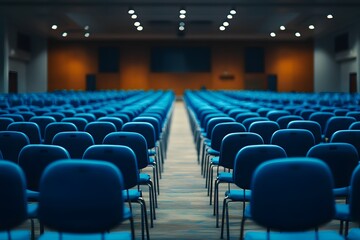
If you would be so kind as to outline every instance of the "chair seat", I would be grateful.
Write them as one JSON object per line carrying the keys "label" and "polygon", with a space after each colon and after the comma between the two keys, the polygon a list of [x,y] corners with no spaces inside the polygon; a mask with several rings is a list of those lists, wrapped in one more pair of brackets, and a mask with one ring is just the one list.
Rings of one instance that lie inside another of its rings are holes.
{"label": "chair seat", "polygon": [[211,164],[214,165],[219,165],[219,157],[215,157],[211,158]]}
{"label": "chair seat", "polygon": [[211,146],[211,140],[209,139],[205,139],[204,142],[205,145],[209,147]]}
{"label": "chair seat", "polygon": [[149,174],[145,173],[140,173],[139,176],[139,183],[140,185],[144,184],[148,184],[150,182],[151,178]]}
{"label": "chair seat", "polygon": [[360,239],[360,228],[352,228],[354,229],[350,229],[349,234],[348,232],[347,240],[356,240]]}
{"label": "chair seat", "polygon": [[344,187],[342,188],[337,188],[333,189],[334,195],[336,197],[344,197],[349,196],[350,188],[348,187]]}
{"label": "chair seat", "polygon": [[233,174],[228,172],[220,172],[217,177],[217,178],[220,182],[233,183]]}
{"label": "chair seat", "polygon": [[124,201],[137,201],[141,196],[141,192],[139,190],[135,189],[131,189],[127,191],[125,189],[123,192]]}
{"label": "chair seat", "polygon": [[347,204],[336,204],[335,207],[336,213],[334,218],[338,220],[346,221],[350,221],[350,212],[349,205]]}
{"label": "chair seat", "polygon": [[38,203],[30,203],[27,205],[28,217],[29,219],[33,219],[37,218],[37,215]]}
{"label": "chair seat", "polygon": [[270,232],[270,238],[267,238],[267,233],[265,232],[249,232],[245,234],[245,240],[265,240],[269,239],[274,240],[305,240],[303,239],[310,240],[344,240],[344,238],[336,232],[334,231],[329,231],[325,230],[323,231],[319,231],[317,235],[315,231],[297,232]]}
{"label": "chair seat", "polygon": [[28,200],[38,200],[39,198],[39,192],[30,190],[27,189],[26,191],[26,195]]}
{"label": "chair seat", "polygon": [[149,157],[150,156],[155,156],[156,155],[156,151],[154,150],[148,150]]}
{"label": "chair seat", "polygon": [[6,232],[1,231],[0,234],[0,239],[4,239],[4,240],[8,239],[15,240],[27,240],[31,239],[31,233],[30,231],[22,230],[14,230],[9,232],[11,233],[10,234],[11,238],[8,238],[8,233]]}
{"label": "chair seat", "polygon": [[245,193],[244,190],[236,189],[230,189],[232,190],[227,190],[225,193],[225,197],[233,201],[250,201],[251,194],[251,190],[245,190]]}
{"label": "chair seat", "polygon": [[215,150],[211,148],[209,149],[208,149],[207,153],[210,155],[215,156],[219,156],[220,154],[220,152]]}
{"label": "chair seat", "polygon": [[46,231],[45,233],[40,236],[39,240],[55,240],[59,239],[66,240],[113,240],[124,240],[131,239],[131,235],[130,232],[118,232],[106,233],[103,239],[101,235],[102,234],[95,233],[97,234],[81,234],[67,233],[63,233],[61,238],[60,239],[60,234],[57,232],[52,232]]}
{"label": "chair seat", "polygon": [[154,158],[149,158],[149,165],[154,165],[156,163]]}

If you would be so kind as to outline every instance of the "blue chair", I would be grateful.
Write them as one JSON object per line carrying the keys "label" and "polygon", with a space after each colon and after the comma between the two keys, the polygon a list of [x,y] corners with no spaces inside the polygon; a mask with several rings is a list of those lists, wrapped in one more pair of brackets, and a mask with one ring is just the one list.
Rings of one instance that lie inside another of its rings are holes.
{"label": "blue chair", "polygon": [[106,116],[111,117],[115,117],[122,120],[124,124],[131,121],[130,117],[127,114],[123,113],[112,113],[114,114],[109,114]]}
{"label": "blue chair", "polygon": [[269,144],[271,140],[273,133],[280,129],[280,128],[277,122],[272,121],[268,120],[270,121],[261,121],[253,122],[249,127],[248,131],[251,132],[259,134],[262,137],[265,144]]}
{"label": "blue chair", "polygon": [[288,157],[305,157],[308,151],[311,147],[315,145],[314,135],[309,130],[303,129],[280,129],[274,133],[271,139],[271,144],[277,145],[282,147],[286,152]]}
{"label": "blue chair", "polygon": [[360,121],[358,121],[353,123],[349,126],[349,128],[347,129],[352,130],[360,130]]}
{"label": "blue chair", "polygon": [[46,126],[44,136],[44,144],[52,144],[53,137],[58,133],[61,132],[73,131],[77,131],[77,126],[76,128],[75,124],[68,122],[53,122],[55,123],[51,123]]}
{"label": "blue chair", "polygon": [[9,125],[14,122],[15,122],[12,118],[6,117],[4,117],[0,116],[0,131],[6,131],[8,126]]}
{"label": "blue chair", "polygon": [[303,120],[303,118],[299,116],[295,115],[287,115],[285,116],[279,117],[276,121],[279,125],[280,129],[286,129],[288,125],[289,122],[296,120]]}
{"label": "blue chair", "polygon": [[251,112],[246,112],[244,113],[239,113],[238,116],[237,114],[235,118],[236,122],[242,123],[245,119],[256,117],[260,117],[260,114],[259,113]]}
{"label": "blue chair", "polygon": [[44,137],[45,129],[47,125],[51,123],[56,122],[55,118],[48,116],[37,116],[33,117],[28,121],[36,123],[39,126],[41,138],[43,141]]}
{"label": "blue chair", "polygon": [[304,109],[300,111],[300,116],[305,120],[309,120],[309,118],[311,114],[316,112],[315,110],[311,109]]}
{"label": "blue chair", "polygon": [[[39,238],[40,240],[55,239],[126,239],[134,238],[134,232],[132,216],[129,210],[124,207],[124,199],[122,191],[125,184],[123,181],[122,173],[112,164],[101,161],[77,160],[70,161],[58,161],[50,165],[45,171],[41,179],[40,186],[40,198],[38,212],[39,218],[42,223],[57,232],[47,231]],[[128,232],[108,232],[120,224],[124,221],[130,219],[132,232],[131,237]]]}
{"label": "blue chair", "polygon": [[139,177],[139,172],[135,153],[130,148],[126,146],[114,145],[109,145],[103,144],[101,145],[97,145],[91,146],[84,152],[83,159],[89,159],[100,160],[109,162],[113,164],[123,173],[124,185],[124,200],[130,203],[133,202],[140,204],[141,208],[141,215],[142,237],[144,240],[145,236],[145,230],[146,232],[147,239],[149,239],[149,232],[147,216],[146,204],[142,197],[142,192],[138,189]]}
{"label": "blue chair", "polygon": [[334,133],[339,130],[347,130],[350,126],[352,123],[356,122],[356,119],[352,117],[338,116],[333,117],[329,118],[326,124],[324,131],[324,141],[327,142],[329,141],[333,133]]}
{"label": "blue chair", "polygon": [[89,133],[85,132],[81,132],[80,131],[76,132],[61,132],[56,134],[53,138],[52,144],[54,145],[58,145],[64,147],[69,153],[71,158],[73,158],[77,159],[82,158],[83,154],[87,148],[93,145],[94,145],[94,141],[92,137]]}
{"label": "blue chair", "polygon": [[322,132],[320,124],[318,122],[309,120],[297,120],[289,122],[287,128],[290,129],[304,129],[308,130],[313,134],[315,142],[315,144],[317,144],[321,143],[322,139]]}
{"label": "blue chair", "polygon": [[60,112],[49,112],[42,115],[44,116],[48,116],[53,117],[56,121],[57,122],[61,122],[62,119],[65,118],[65,114],[64,114]]}
{"label": "blue chair", "polygon": [[77,127],[78,131],[84,131],[85,127],[86,126],[88,122],[85,118],[77,117],[66,117],[62,119],[61,122],[67,122],[72,123]]}
{"label": "blue chair", "polygon": [[274,121],[276,121],[281,117],[290,115],[290,112],[285,110],[271,110],[273,111],[269,111],[266,116],[269,120]]}
{"label": "blue chair", "polygon": [[330,140],[331,143],[338,142],[348,143],[353,145],[357,150],[360,157],[360,130],[339,130],[333,134]]}
{"label": "blue chair", "polygon": [[26,194],[26,180],[24,174],[21,169],[17,164],[6,161],[0,160],[0,190],[2,194],[0,201],[0,239],[7,240],[29,240],[31,236],[30,231],[22,230],[14,230],[19,226],[28,219],[27,203]]}
{"label": "blue chair", "polygon": [[242,123],[244,125],[247,130],[249,130],[250,125],[254,122],[263,121],[265,121],[270,120],[268,118],[264,117],[253,117],[245,119]]}
{"label": "blue chair", "polygon": [[104,138],[107,134],[118,131],[117,130],[116,127],[113,123],[109,122],[96,121],[92,122],[89,122],[85,127],[84,131],[87,132],[93,137],[95,145],[96,144],[102,144]]}
{"label": "blue chair", "polygon": [[30,120],[32,116],[33,117],[36,116],[35,113],[34,113],[30,111],[18,111],[20,112],[16,112],[16,113],[21,115],[24,119],[25,122],[26,120],[26,122]]}
{"label": "blue chair", "polygon": [[281,147],[274,145],[265,144],[263,145],[257,145],[245,146],[238,152],[234,161],[233,180],[235,185],[241,189],[230,189],[225,192],[225,197],[223,201],[222,219],[221,230],[221,238],[223,238],[224,224],[224,220],[226,216],[226,221],[227,239],[230,239],[228,205],[232,202],[243,202],[242,209],[244,214],[245,204],[251,199],[251,193],[250,189],[252,176],[258,166],[262,163],[273,159],[280,158],[286,158],[287,156],[285,151]]}
{"label": "blue chair", "polygon": [[80,117],[86,119],[88,123],[91,122],[96,121],[96,118],[94,114],[88,113],[78,113],[73,116],[75,117]]}
{"label": "blue chair", "polygon": [[314,112],[316,113],[312,113],[309,117],[309,120],[318,122],[319,123],[321,127],[322,133],[323,135],[328,119],[334,116],[335,116],[335,114],[331,112]]}
{"label": "blue chair", "polygon": [[29,137],[30,144],[38,144],[42,143],[41,137],[40,130],[37,124],[33,122],[14,122],[9,125],[7,129],[9,131],[16,131],[21,132],[27,135],[28,139]]}
{"label": "blue chair", "polygon": [[346,116],[351,117],[353,117],[357,120],[355,121],[360,121],[360,111],[350,111],[346,113]]}
{"label": "blue chair", "polygon": [[1,117],[3,117],[10,118],[14,120],[14,122],[21,122],[25,121],[24,117],[20,114],[16,113],[10,113],[6,114],[2,114]]}
{"label": "blue chair", "polygon": [[22,148],[30,143],[29,139],[24,133],[15,131],[0,131],[0,150],[3,156],[3,159],[11,161],[15,163],[18,163],[18,156]]}
{"label": "blue chair", "polygon": [[100,117],[97,121],[111,122],[112,123],[115,125],[117,131],[121,131],[121,129],[124,123],[123,122],[120,118],[114,117]]}
{"label": "blue chair", "polygon": [[270,239],[284,239],[331,240],[344,239],[340,235],[332,231],[322,231],[318,230],[319,227],[331,221],[335,212],[335,203],[333,193],[333,182],[331,172],[326,164],[316,159],[308,158],[290,158],[286,159],[279,159],[266,162],[260,165],[255,172],[252,178],[251,185],[251,195],[250,204],[246,207],[245,212],[246,218],[242,219],[242,227],[245,219],[250,218],[258,224],[266,228],[267,232],[248,232],[245,236],[245,240]]}

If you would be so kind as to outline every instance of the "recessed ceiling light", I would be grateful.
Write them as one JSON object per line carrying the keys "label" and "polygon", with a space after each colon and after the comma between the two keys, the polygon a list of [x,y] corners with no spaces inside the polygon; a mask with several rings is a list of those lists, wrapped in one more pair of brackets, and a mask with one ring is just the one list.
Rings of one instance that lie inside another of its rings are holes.
{"label": "recessed ceiling light", "polygon": [[296,32],[295,35],[296,37],[300,37],[302,35],[298,32]]}
{"label": "recessed ceiling light", "polygon": [[87,30],[85,31],[89,30],[89,26],[87,24],[84,28],[84,30]]}
{"label": "recessed ceiling light", "polygon": [[141,25],[140,22],[135,22],[134,25],[135,26],[137,27]]}
{"label": "recessed ceiling light", "polygon": [[230,14],[235,15],[236,14],[236,10],[235,9],[231,9],[230,12]]}
{"label": "recessed ceiling light", "polygon": [[227,27],[228,25],[229,27],[229,22],[225,21],[224,23],[223,21],[223,26]]}
{"label": "recessed ceiling light", "polygon": [[185,15],[186,14],[186,10],[185,9],[181,9],[179,12],[180,14]]}
{"label": "recessed ceiling light", "polygon": [[282,25],[281,27],[280,25],[280,30],[284,31],[285,29],[286,31],[286,27]]}
{"label": "recessed ceiling light", "polygon": [[182,31],[186,30],[185,29],[185,27],[183,26],[179,26],[179,30]]}
{"label": "recessed ceiling light", "polygon": [[233,15],[229,14],[228,16],[227,14],[227,19],[232,19],[233,17]]}
{"label": "recessed ceiling light", "polygon": [[332,14],[328,14],[327,17],[329,19],[333,19],[333,15]]}
{"label": "recessed ceiling light", "polygon": [[314,28],[315,30],[315,26],[313,25],[309,25],[309,29],[313,30]]}
{"label": "recessed ceiling light", "polygon": [[90,32],[89,34],[88,32],[83,35],[87,38],[90,36]]}
{"label": "recessed ceiling light", "polygon": [[133,19],[137,19],[137,15],[136,14],[132,14],[131,17]]}
{"label": "recessed ceiling light", "polygon": [[53,24],[51,28],[54,30],[55,30],[59,27],[55,24]]}
{"label": "recessed ceiling light", "polygon": [[181,19],[185,19],[186,17],[186,15],[184,14],[180,14],[179,17]]}
{"label": "recessed ceiling light", "polygon": [[135,12],[135,10],[133,9],[129,9],[128,12],[128,14],[133,15]]}
{"label": "recessed ceiling light", "polygon": [[220,26],[219,29],[220,31],[224,31],[225,29],[225,27],[224,26]]}
{"label": "recessed ceiling light", "polygon": [[275,32],[271,32],[270,35],[272,37],[276,37],[276,33]]}
{"label": "recessed ceiling light", "polygon": [[143,29],[143,27],[142,26],[138,26],[137,29],[138,31],[142,31]]}
{"label": "recessed ceiling light", "polygon": [[62,37],[67,37],[68,33],[67,32],[63,32],[62,35]]}
{"label": "recessed ceiling light", "polygon": [[181,26],[185,26],[185,23],[184,22],[180,22],[179,25]]}

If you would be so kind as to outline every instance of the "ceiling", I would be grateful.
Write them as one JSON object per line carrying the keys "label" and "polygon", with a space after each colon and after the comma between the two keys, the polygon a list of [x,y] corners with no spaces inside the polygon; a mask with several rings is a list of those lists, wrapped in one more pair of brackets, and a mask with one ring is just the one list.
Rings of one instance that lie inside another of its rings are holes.
{"label": "ceiling", "polygon": [[[286,40],[310,39],[331,32],[337,32],[360,20],[360,0],[354,0],[220,0],[70,0],[0,0],[0,15],[4,16],[9,24],[26,33],[34,33],[51,38],[62,39],[84,39],[113,40],[126,39],[130,40],[141,39],[199,39],[203,40],[222,39],[245,39],[258,40],[271,39],[270,33],[274,32],[277,36],[273,39]],[[228,21],[229,25],[223,32],[218,29],[227,18],[228,13],[233,7],[238,12]],[[128,13],[129,8],[133,8],[138,17],[135,21]],[[182,7],[186,10],[186,18],[182,20],[179,17],[179,11]],[[138,20],[143,27],[143,31],[138,31],[134,24]],[[179,31],[179,25],[181,21],[185,23],[185,31]],[[327,14],[333,14],[334,19],[327,19]],[[55,30],[50,28],[54,23],[59,27]],[[278,28],[283,24],[287,29],[282,31]],[[69,35],[65,38],[61,36],[65,30]],[[89,38],[83,37],[86,32],[91,33]],[[295,32],[299,32],[302,37],[295,37]],[[311,24],[316,27],[312,30],[307,27]],[[89,29],[85,30],[86,25]]]}

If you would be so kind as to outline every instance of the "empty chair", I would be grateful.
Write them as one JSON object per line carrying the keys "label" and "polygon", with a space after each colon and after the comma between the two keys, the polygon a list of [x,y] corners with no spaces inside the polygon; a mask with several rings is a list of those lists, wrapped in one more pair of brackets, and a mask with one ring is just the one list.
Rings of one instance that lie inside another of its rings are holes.
{"label": "empty chair", "polygon": [[22,230],[14,230],[18,227],[28,218],[27,206],[26,191],[26,180],[23,172],[20,167],[13,163],[6,161],[0,160],[0,191],[2,195],[0,202],[0,239],[5,240],[21,240],[30,239],[30,231]]}
{"label": "empty chair", "polygon": [[29,138],[24,133],[15,131],[0,131],[0,150],[3,156],[3,159],[11,161],[15,163],[18,163],[18,156],[22,148],[27,145],[30,144]]}
{"label": "empty chair", "polygon": [[56,122],[60,122],[65,116],[66,115],[60,112],[49,112],[42,115],[45,116],[49,116],[53,117],[56,121]]}
{"label": "empty chair", "polygon": [[249,127],[249,132],[257,133],[258,134],[262,137],[265,144],[269,144],[271,140],[273,133],[280,129],[280,128],[277,122],[271,121],[259,121],[252,123]]}
{"label": "empty chair", "polygon": [[109,114],[106,116],[110,117],[114,117],[118,118],[122,120],[124,124],[130,121],[131,120],[129,116],[127,114],[123,113],[112,113],[114,114]]}
{"label": "empty chair", "polygon": [[360,130],[360,121],[355,122],[353,123],[349,126],[349,130]]}
{"label": "empty chair", "polygon": [[69,153],[71,158],[78,158],[76,159],[82,158],[83,154],[88,147],[92,145],[94,145],[94,141],[92,137],[89,133],[85,132],[79,132],[61,132],[56,134],[53,138],[52,144],[54,145],[58,145],[64,147]]}
{"label": "empty chair", "polygon": [[322,134],[321,127],[319,123],[315,121],[305,120],[297,120],[289,122],[287,128],[290,129],[306,129],[313,133],[315,144],[319,144],[322,140]]}
{"label": "empty chair", "polygon": [[276,121],[279,125],[280,129],[286,129],[288,125],[289,122],[296,120],[303,120],[303,118],[299,116],[295,115],[286,115],[288,116],[283,116],[278,118]]}
{"label": "empty chair", "polygon": [[123,173],[124,185],[124,200],[128,202],[136,202],[141,206],[142,236],[143,240],[145,237],[145,230],[146,232],[147,239],[149,239],[149,230],[148,226],[146,204],[142,197],[142,194],[138,187],[139,179],[139,172],[135,153],[128,146],[112,145],[103,144],[101,145],[97,145],[91,146],[84,152],[83,159],[89,159],[100,160],[112,163]]}
{"label": "empty chair", "polygon": [[346,113],[346,116],[351,117],[353,117],[357,120],[355,121],[360,121],[360,111],[350,111]]}
{"label": "empty chair", "polygon": [[104,137],[108,134],[112,132],[116,132],[117,131],[116,127],[113,123],[109,122],[103,122],[95,121],[93,122],[89,122],[85,127],[84,131],[87,132],[92,135],[95,144],[102,144]]}
{"label": "empty chair", "polygon": [[4,117],[0,116],[0,131],[6,131],[8,126],[9,125],[14,122],[15,122],[12,118],[6,117]]}
{"label": "empty chair", "polygon": [[121,131],[121,129],[124,123],[123,122],[120,118],[114,117],[100,117],[97,121],[111,122],[112,123],[115,125],[117,131]]}
{"label": "empty chair", "polygon": [[269,111],[266,116],[269,120],[273,121],[277,121],[280,117],[290,115],[290,112],[285,110],[271,110],[273,111]]}
{"label": "empty chair", "polygon": [[72,117],[77,113],[73,110],[68,109],[66,110],[60,110],[59,112],[65,115],[65,117]]}
{"label": "empty chair", "polygon": [[24,121],[24,117],[20,114],[16,113],[10,113],[8,114],[2,114],[1,117],[11,118],[12,119],[16,122],[22,122]]}
{"label": "empty chair", "polygon": [[97,120],[98,118],[107,116],[107,112],[105,110],[101,110],[97,109],[95,110],[91,110],[87,113],[90,113],[94,115]]}
{"label": "empty chair", "polygon": [[39,239],[130,239],[130,234],[126,232],[108,232],[119,225],[125,220],[130,219],[132,234],[132,239],[134,239],[133,223],[132,216],[128,209],[124,207],[124,198],[122,192],[125,184],[123,180],[122,173],[112,164],[101,161],[77,160],[70,161],[59,161],[52,164],[46,169],[41,179],[40,186],[41,192],[38,211],[39,218],[42,223],[56,232],[46,231]]}
{"label": "empty chair", "polygon": [[242,123],[245,119],[256,117],[260,117],[259,113],[251,112],[244,112],[246,113],[241,113],[237,114],[235,118],[236,122]]}
{"label": "empty chair", "polygon": [[357,150],[360,157],[360,130],[339,130],[333,134],[330,140],[330,142],[340,142],[352,144]]}
{"label": "empty chair", "polygon": [[245,119],[242,123],[244,125],[247,130],[249,130],[250,125],[254,122],[263,121],[265,121],[270,120],[268,118],[264,117],[253,117]]}
{"label": "empty chair", "polygon": [[[250,205],[246,207],[245,214],[258,224],[266,228],[269,231],[257,232],[249,232],[245,235],[245,239],[250,239],[254,240],[261,239],[324,239],[343,239],[337,232],[316,230],[321,226],[331,221],[335,212],[335,203],[333,193],[333,182],[330,170],[325,163],[315,159],[309,158],[292,158],[290,159],[279,159],[266,162],[260,165],[255,172],[252,178],[251,185],[251,194]],[[242,218],[242,227],[246,219]]]}
{"label": "empty chair", "polygon": [[347,130],[350,126],[350,125],[356,121],[356,119],[352,117],[336,116],[334,117],[329,118],[325,126],[324,133],[324,138],[326,142],[330,139],[333,133],[339,130]]}
{"label": "empty chair", "polygon": [[286,152],[288,157],[305,157],[308,151],[311,147],[315,145],[315,141],[313,135],[309,130],[303,129],[280,129],[274,133],[271,139],[270,143],[281,146]]}
{"label": "empty chair", "polygon": [[53,122],[56,122],[55,118],[48,116],[37,116],[33,117],[28,121],[36,123],[39,127],[41,136],[42,141],[44,138],[45,129],[47,125]]}
{"label": "empty chair", "polygon": [[305,120],[309,120],[309,118],[311,114],[316,112],[315,110],[311,109],[303,109],[302,111],[301,109],[300,116]]}
{"label": "empty chair", "polygon": [[36,116],[41,116],[45,114],[45,113],[49,113],[50,111],[50,109],[40,108],[36,109],[34,109],[33,112],[34,112]]}
{"label": "empty chair", "polygon": [[316,112],[314,113],[313,113],[309,116],[309,120],[318,122],[320,124],[322,131],[322,133],[324,133],[325,127],[328,120],[330,118],[336,115],[333,114],[335,113],[329,112]]}
{"label": "empty chair", "polygon": [[77,126],[76,128],[75,124],[68,122],[55,122],[47,125],[47,126],[45,129],[44,140],[44,144],[52,144],[53,137],[58,133],[60,132],[73,131],[77,131]]}
{"label": "empty chair", "polygon": [[42,142],[40,132],[40,130],[37,124],[33,122],[14,122],[9,125],[7,129],[9,131],[16,131],[21,132],[27,135],[28,139],[29,137],[30,144],[39,144]]}
{"label": "empty chair", "polygon": [[19,114],[24,118],[24,121],[29,121],[31,117],[37,116],[35,115],[36,114],[30,111],[20,111],[16,113]]}
{"label": "empty chair", "polygon": [[260,113],[258,114],[262,117],[266,117],[267,113],[270,111],[275,110],[272,108],[262,107],[256,110],[258,111],[255,112]]}
{"label": "empty chair", "polygon": [[79,117],[83,118],[87,120],[87,122],[92,122],[96,120],[96,118],[94,114],[88,113],[78,113],[73,116],[75,117]]}
{"label": "empty chair", "polygon": [[86,126],[88,122],[85,118],[79,117],[66,117],[62,119],[61,122],[67,122],[72,123],[77,127],[78,131],[84,131],[85,127]]}
{"label": "empty chair", "polygon": [[334,112],[335,116],[346,116],[346,114],[350,111],[347,109],[336,109],[332,112]]}

